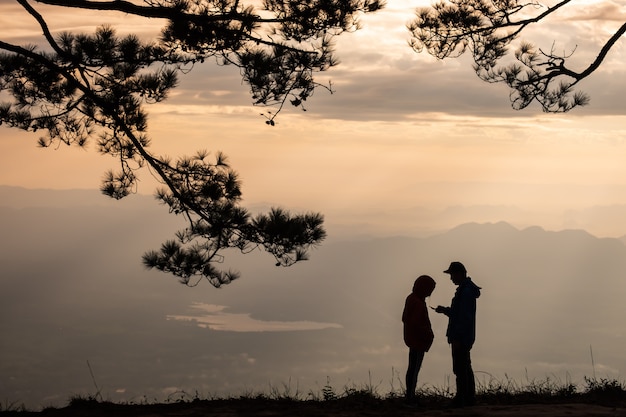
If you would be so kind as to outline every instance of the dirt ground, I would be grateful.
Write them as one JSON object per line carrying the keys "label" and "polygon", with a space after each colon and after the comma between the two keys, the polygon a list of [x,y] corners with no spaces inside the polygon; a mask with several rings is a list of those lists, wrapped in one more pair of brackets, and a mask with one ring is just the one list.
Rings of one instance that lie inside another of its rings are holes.
{"label": "dirt ground", "polygon": [[284,401],[277,400],[269,401],[255,400],[221,401],[201,401],[185,403],[144,405],[121,405],[104,403],[78,407],[74,406],[61,409],[49,409],[38,412],[12,411],[0,412],[0,416],[57,417],[99,417],[110,416],[133,417],[245,417],[249,416],[270,417],[382,417],[386,416],[401,417],[415,416],[428,417],[573,417],[626,417],[626,405],[622,404],[615,406],[575,403],[495,405],[478,405],[461,409],[448,408],[442,405],[414,408],[408,408],[399,402],[382,401],[377,403],[356,404],[352,403],[332,402]]}

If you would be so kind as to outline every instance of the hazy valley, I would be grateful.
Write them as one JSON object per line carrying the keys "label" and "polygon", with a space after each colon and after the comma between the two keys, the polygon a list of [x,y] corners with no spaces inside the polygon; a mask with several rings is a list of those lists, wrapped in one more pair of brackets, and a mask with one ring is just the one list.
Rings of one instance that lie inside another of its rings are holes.
{"label": "hazy valley", "polygon": [[[374,382],[384,391],[401,385],[407,352],[401,339],[400,313],[415,276],[430,273],[438,283],[430,304],[448,304],[455,289],[442,271],[451,260],[462,260],[484,293],[479,300],[478,340],[473,354],[477,378],[570,378],[576,382],[593,373],[618,379],[625,372],[624,343],[626,247],[620,239],[599,238],[580,230],[547,231],[539,227],[516,228],[505,222],[469,223],[430,235],[378,236],[344,231],[329,219],[329,240],[311,253],[311,260],[286,269],[276,268],[270,257],[262,253],[229,256],[226,263],[241,271],[242,279],[218,290],[204,283],[189,289],[167,275],[141,267],[141,254],[172,237],[180,222],[149,197],[133,196],[128,201],[110,202],[96,192],[25,190],[1,187],[0,228],[1,237],[0,320],[0,400],[19,401],[33,407],[64,404],[71,395],[96,392],[95,382],[105,398],[128,401],[160,399],[178,390],[206,395],[235,395],[247,391],[261,391],[289,384],[293,389],[318,391],[329,381],[336,386]],[[451,373],[444,318],[430,313],[437,340],[425,360],[419,383],[445,385]]]}

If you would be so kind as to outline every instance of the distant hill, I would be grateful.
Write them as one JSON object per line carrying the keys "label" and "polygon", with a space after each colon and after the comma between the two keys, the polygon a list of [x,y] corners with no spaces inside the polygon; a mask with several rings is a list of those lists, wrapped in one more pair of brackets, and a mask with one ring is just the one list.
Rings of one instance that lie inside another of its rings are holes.
{"label": "distant hill", "polygon": [[[474,351],[475,370],[483,383],[492,376],[519,378],[571,378],[578,382],[584,374],[615,377],[625,374],[624,341],[626,248],[622,240],[596,237],[582,230],[546,231],[539,227],[517,228],[507,223],[465,223],[447,231],[422,238],[407,236],[365,238],[343,234],[334,236],[312,253],[310,260],[289,268],[279,268],[262,252],[227,257],[226,264],[241,271],[242,278],[219,291],[202,282],[195,288],[183,287],[171,276],[142,268],[140,254],[174,235],[181,222],[148,197],[134,196],[127,203],[101,204],[97,193],[11,190],[0,187],[4,197],[10,194],[12,206],[0,202],[0,298],[1,312],[0,374],[3,399],[35,404],[63,404],[71,395],[95,391],[87,360],[102,391],[112,400],[130,400],[145,395],[161,398],[177,390],[221,394],[291,382],[302,390],[324,387],[328,377],[335,386],[372,380],[382,389],[401,384],[407,352],[401,337],[400,313],[415,276],[430,273],[438,283],[429,303],[448,305],[455,289],[443,271],[452,260],[464,261],[474,281],[482,288],[478,316],[478,339]],[[444,338],[446,318],[430,312],[437,340],[425,360],[420,382],[443,385],[451,373],[449,350]],[[212,331],[211,322],[235,328],[243,319],[295,328],[300,323],[322,323],[320,330],[260,331]],[[177,320],[176,316],[196,316],[199,321]],[[199,305],[220,306],[208,310],[197,309]]]}

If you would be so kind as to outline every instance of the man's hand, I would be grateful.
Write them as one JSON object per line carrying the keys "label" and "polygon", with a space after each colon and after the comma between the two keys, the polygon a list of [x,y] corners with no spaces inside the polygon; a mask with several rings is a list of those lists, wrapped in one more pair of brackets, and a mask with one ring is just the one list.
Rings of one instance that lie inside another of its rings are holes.
{"label": "man's hand", "polygon": [[449,309],[449,307],[445,307],[440,305],[436,307],[435,310],[437,313],[446,314],[447,316]]}

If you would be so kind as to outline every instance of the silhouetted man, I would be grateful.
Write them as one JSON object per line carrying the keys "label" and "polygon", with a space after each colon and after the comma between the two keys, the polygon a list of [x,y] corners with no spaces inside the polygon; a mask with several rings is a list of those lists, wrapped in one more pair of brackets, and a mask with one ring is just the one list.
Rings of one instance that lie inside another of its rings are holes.
{"label": "silhouetted man", "polygon": [[442,272],[449,274],[452,281],[458,287],[452,300],[450,307],[438,306],[435,311],[446,315],[449,319],[446,335],[451,348],[453,367],[453,371],[456,377],[456,395],[453,401],[453,406],[461,407],[475,404],[475,382],[470,353],[475,340],[476,318],[476,300],[480,295],[480,287],[476,286],[468,276],[465,266],[460,262],[452,262],[447,270]]}
{"label": "silhouetted man", "polygon": [[430,348],[433,342],[434,336],[428,314],[425,298],[431,295],[436,285],[435,281],[429,275],[420,275],[413,284],[412,292],[407,296],[402,316],[403,326],[403,334],[405,343],[409,349],[409,353],[408,366],[406,376],[406,394],[405,398],[407,405],[412,406],[418,405],[418,401],[416,395],[416,388],[418,376],[425,354]]}

